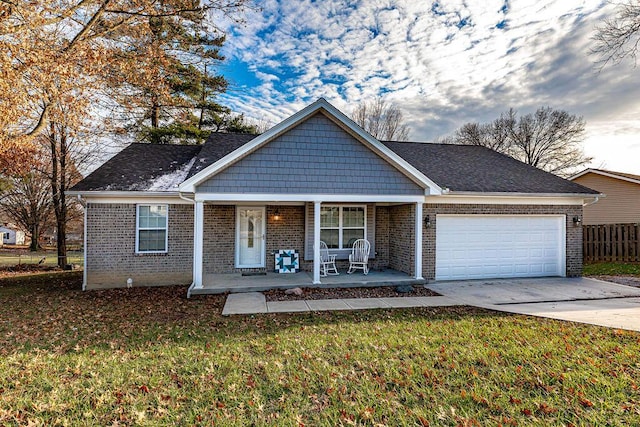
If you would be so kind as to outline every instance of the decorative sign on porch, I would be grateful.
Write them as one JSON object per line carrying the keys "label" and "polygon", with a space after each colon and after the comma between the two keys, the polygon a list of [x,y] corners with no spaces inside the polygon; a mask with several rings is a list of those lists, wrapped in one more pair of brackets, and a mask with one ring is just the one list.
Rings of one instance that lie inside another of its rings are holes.
{"label": "decorative sign on porch", "polygon": [[278,250],[275,256],[275,268],[278,273],[296,273],[299,269],[299,256],[298,251],[294,250]]}

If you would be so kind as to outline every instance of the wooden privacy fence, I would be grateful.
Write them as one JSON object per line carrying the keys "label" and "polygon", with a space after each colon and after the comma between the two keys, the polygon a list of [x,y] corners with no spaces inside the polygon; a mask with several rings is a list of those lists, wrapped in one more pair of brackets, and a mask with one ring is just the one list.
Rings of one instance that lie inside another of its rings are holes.
{"label": "wooden privacy fence", "polygon": [[588,262],[609,261],[636,262],[640,262],[640,224],[606,224],[602,225],[583,225],[583,251],[584,261]]}

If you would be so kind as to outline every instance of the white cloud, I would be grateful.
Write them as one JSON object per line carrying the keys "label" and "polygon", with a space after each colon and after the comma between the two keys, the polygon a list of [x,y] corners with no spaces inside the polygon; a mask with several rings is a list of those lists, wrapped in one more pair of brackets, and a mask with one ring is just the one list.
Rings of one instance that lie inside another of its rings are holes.
{"label": "white cloud", "polygon": [[[595,154],[600,140],[606,140],[609,147],[615,147],[614,139],[625,150],[635,150],[635,157],[640,157],[640,147],[629,142],[633,135],[640,135],[640,72],[623,64],[596,74],[592,59],[587,54],[594,26],[613,9],[599,0],[567,1],[555,0],[531,1],[527,4],[496,0],[483,2],[449,1],[432,10],[433,2],[324,0],[320,2],[267,0],[261,3],[262,10],[250,13],[242,26],[225,26],[229,34],[224,53],[245,63],[261,82],[258,86],[235,88],[220,98],[233,108],[251,117],[264,118],[277,122],[322,95],[348,113],[355,104],[381,94],[400,105],[405,112],[415,140],[429,140],[452,131],[466,121],[489,121],[511,106],[524,113],[545,105],[585,116],[589,124],[587,150]],[[622,126],[633,131],[622,135],[611,130]],[[629,165],[628,171],[640,173],[640,165]],[[621,151],[618,156],[631,157]]]}

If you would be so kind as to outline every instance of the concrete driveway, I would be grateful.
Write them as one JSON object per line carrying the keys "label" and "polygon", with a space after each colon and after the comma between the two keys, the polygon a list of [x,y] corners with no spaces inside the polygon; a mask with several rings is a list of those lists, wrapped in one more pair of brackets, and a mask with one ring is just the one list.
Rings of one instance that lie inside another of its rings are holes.
{"label": "concrete driveway", "polygon": [[628,286],[586,278],[537,278],[533,279],[498,279],[486,280],[434,282],[425,286],[443,295],[464,304],[501,311],[551,318],[631,330],[640,331],[640,289]]}

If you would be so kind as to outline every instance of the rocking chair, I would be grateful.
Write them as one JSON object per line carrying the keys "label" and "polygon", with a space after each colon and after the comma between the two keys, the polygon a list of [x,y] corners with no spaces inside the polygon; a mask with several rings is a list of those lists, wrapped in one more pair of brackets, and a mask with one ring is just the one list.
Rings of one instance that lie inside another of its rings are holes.
{"label": "rocking chair", "polygon": [[351,274],[357,269],[362,269],[364,274],[367,275],[369,271],[368,266],[368,260],[370,249],[370,243],[365,239],[359,239],[354,242],[352,249],[352,253],[349,255],[349,260],[350,264],[348,269],[347,274]]}
{"label": "rocking chair", "polygon": [[325,277],[328,275],[339,275],[335,264],[336,254],[330,254],[327,246],[324,241],[320,241],[320,276]]}

